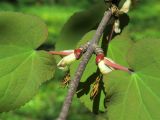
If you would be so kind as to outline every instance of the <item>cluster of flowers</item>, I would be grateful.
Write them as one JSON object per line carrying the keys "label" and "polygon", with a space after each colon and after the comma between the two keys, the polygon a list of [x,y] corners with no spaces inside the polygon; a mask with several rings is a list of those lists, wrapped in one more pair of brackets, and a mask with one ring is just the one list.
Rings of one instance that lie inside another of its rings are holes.
{"label": "cluster of flowers", "polygon": [[[64,56],[57,65],[58,68],[63,70],[67,70],[69,65],[73,62],[80,59],[83,53],[84,53],[84,49],[82,48],[77,48],[79,49],[72,50],[56,51],[51,51],[48,53],[55,55],[59,55]],[[112,60],[106,57],[105,58],[103,53],[99,53],[97,54],[96,55],[96,63],[100,70],[102,74],[106,74],[114,70],[120,70],[128,72],[131,72],[131,70],[116,63]]]}
{"label": "cluster of flowers", "polygon": [[[55,51],[50,51],[49,53],[54,55],[58,55],[65,56],[58,64],[58,68],[64,70],[68,69],[68,65],[69,65],[76,60],[80,59],[82,55],[85,51],[86,50],[82,47],[79,48],[74,50]],[[112,60],[106,57],[105,58],[103,53],[104,52],[96,54],[96,63],[98,66],[102,74],[106,74],[112,71],[113,70],[120,70],[128,72],[132,72],[133,71],[116,63]],[[118,10],[119,15],[120,14],[123,13],[127,13],[129,11],[132,1],[133,0],[126,0],[120,10]],[[120,33],[121,31],[120,26],[120,22],[118,18],[115,20],[114,27],[114,32],[116,33]],[[114,10],[118,11],[116,9],[115,7],[115,9],[111,9],[114,14]]]}

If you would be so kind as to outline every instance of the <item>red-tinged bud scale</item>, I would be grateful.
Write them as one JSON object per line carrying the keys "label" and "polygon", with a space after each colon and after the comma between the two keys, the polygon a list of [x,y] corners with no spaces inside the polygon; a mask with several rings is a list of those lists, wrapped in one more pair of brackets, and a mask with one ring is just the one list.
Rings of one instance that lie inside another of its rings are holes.
{"label": "red-tinged bud scale", "polygon": [[79,49],[75,49],[74,52],[75,56],[77,60],[80,59],[81,55],[82,57],[82,49],[78,48]]}
{"label": "red-tinged bud scale", "polygon": [[97,64],[104,59],[104,54],[100,53],[102,54],[98,54],[96,57],[96,64]]}

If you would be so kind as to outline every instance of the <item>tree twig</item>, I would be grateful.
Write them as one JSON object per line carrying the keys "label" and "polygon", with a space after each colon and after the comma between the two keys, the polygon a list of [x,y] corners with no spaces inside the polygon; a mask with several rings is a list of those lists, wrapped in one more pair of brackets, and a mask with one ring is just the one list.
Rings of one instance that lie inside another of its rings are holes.
{"label": "tree twig", "polygon": [[107,11],[106,11],[103,17],[93,38],[90,42],[90,43],[86,52],[83,56],[83,57],[79,65],[75,74],[75,76],[73,80],[72,80],[69,88],[68,93],[66,97],[59,116],[57,120],[66,120],[69,110],[72,100],[77,88],[84,71],[88,62],[92,55],[94,51],[95,47],[98,43],[108,22],[112,14],[112,12],[113,11],[109,10]]}

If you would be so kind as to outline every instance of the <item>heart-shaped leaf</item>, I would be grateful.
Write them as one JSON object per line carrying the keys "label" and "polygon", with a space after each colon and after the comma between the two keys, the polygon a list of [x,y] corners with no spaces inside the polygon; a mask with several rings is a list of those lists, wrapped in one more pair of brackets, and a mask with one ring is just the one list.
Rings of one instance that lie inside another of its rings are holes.
{"label": "heart-shaped leaf", "polygon": [[110,102],[108,102],[108,106],[107,115],[110,120],[159,120],[160,118],[159,112],[160,110],[159,106],[160,106],[160,74],[160,51],[159,47],[160,43],[160,40],[156,39],[157,40],[149,39],[147,40],[142,40],[136,43],[135,44],[129,52],[127,58],[129,66],[135,71],[134,73],[130,74],[122,72],[117,71],[106,75],[104,80],[106,89],[108,93],[108,97]]}
{"label": "heart-shaped leaf", "polygon": [[54,61],[53,57],[47,54],[46,52],[42,51],[37,51],[36,49],[43,43],[44,43],[47,37],[48,32],[47,31],[46,25],[38,18],[33,16],[25,15],[20,13],[8,12],[0,12],[0,112],[7,111],[17,108],[22,105],[26,103],[28,101],[34,96],[38,89],[38,88],[43,82],[52,78],[54,73]]}

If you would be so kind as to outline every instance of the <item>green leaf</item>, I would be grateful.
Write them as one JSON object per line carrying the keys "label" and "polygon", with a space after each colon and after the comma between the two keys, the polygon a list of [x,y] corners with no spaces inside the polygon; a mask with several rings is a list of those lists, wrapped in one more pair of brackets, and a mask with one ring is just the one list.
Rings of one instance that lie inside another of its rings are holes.
{"label": "green leaf", "polygon": [[[62,29],[61,34],[59,40],[58,40],[56,45],[56,49],[60,50],[65,49],[72,49],[76,47],[76,45],[82,38],[86,33],[92,30],[96,29],[97,26],[101,20],[101,19],[103,16],[105,9],[107,9],[104,3],[100,2],[88,9],[83,11],[77,12],[71,16]],[[67,43],[67,47],[66,45]]]}
{"label": "green leaf", "polygon": [[126,56],[130,47],[132,46],[134,42],[129,38],[129,34],[128,29],[126,29],[119,35],[118,35],[113,39],[109,45],[108,50],[107,57],[111,58],[113,60],[117,63],[124,66],[129,67],[127,62],[126,60]]}
{"label": "green leaf", "polygon": [[108,92],[108,97],[110,102],[106,103],[108,104],[107,115],[110,120],[118,120],[116,119],[123,120],[159,120],[160,118],[159,114],[160,108],[159,109],[160,103],[160,91],[159,93],[160,87],[160,58],[159,53],[160,55],[160,50],[159,46],[160,44],[160,40],[149,39],[147,40],[143,40],[136,43],[134,45],[130,51],[129,51],[127,59],[129,65],[135,72],[131,74],[126,73],[122,72],[116,71],[105,76],[105,81],[104,79],[106,89]]}
{"label": "green leaf", "polygon": [[47,37],[47,30],[46,26],[39,18],[32,16],[19,13],[9,12],[0,12],[0,112],[8,111],[17,108],[22,105],[23,105],[33,97],[36,93],[40,85],[47,80],[51,79],[53,77],[54,71],[54,60],[52,56],[47,53],[43,51],[37,51],[36,49],[43,43],[44,43]]}

